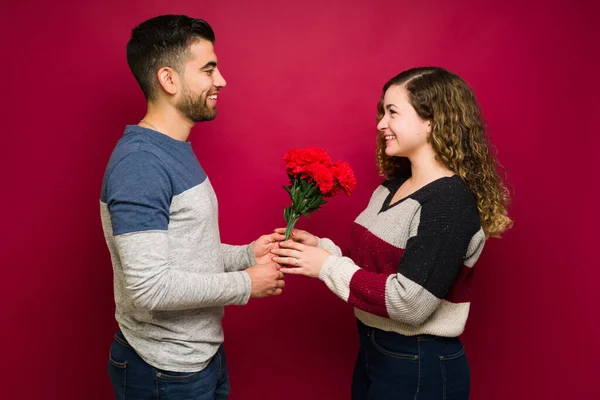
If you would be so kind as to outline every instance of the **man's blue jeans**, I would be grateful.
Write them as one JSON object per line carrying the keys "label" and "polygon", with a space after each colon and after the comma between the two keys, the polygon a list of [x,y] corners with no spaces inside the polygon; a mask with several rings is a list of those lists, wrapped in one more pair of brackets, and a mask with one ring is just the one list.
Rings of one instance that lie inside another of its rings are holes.
{"label": "man's blue jeans", "polygon": [[173,372],[157,369],[146,363],[127,342],[122,333],[118,331],[111,346],[108,363],[108,372],[117,400],[223,400],[228,398],[230,388],[224,349],[222,345],[206,368],[198,372]]}

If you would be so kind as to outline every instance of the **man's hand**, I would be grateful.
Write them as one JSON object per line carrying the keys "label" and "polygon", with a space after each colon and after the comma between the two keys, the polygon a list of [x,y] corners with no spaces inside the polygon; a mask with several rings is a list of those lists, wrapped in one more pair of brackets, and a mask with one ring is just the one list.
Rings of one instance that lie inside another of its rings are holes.
{"label": "man's hand", "polygon": [[275,295],[280,295],[285,284],[284,279],[284,274],[279,271],[279,264],[273,262],[269,262],[264,264],[257,264],[245,270],[249,274],[251,281],[251,298],[257,298]]}
{"label": "man's hand", "polygon": [[272,254],[270,254],[271,250],[278,248],[278,243],[286,238],[283,234],[281,234],[276,232],[271,234],[261,236],[255,241],[251,244],[253,253],[258,264],[263,264],[267,263],[271,261]]}

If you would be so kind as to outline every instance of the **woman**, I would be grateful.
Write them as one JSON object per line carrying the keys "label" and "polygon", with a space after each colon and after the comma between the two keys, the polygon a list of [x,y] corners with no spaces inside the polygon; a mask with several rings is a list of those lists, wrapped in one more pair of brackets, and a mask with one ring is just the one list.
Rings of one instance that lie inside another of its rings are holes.
{"label": "woman", "polygon": [[467,399],[469,395],[470,373],[463,347],[458,337],[463,331],[469,311],[469,289],[473,268],[488,237],[497,237],[512,224],[506,212],[508,194],[497,172],[498,163],[490,150],[479,105],[468,85],[458,76],[441,68],[414,68],[401,73],[385,84],[379,105],[377,161],[380,173],[388,179],[375,190],[366,209],[354,221],[351,240],[351,259],[342,256],[338,247],[330,239],[320,239],[306,232],[295,230],[292,241],[283,242],[273,252],[282,272],[320,278],[335,294],[355,307],[360,341],[360,348],[353,375],[352,399]]}

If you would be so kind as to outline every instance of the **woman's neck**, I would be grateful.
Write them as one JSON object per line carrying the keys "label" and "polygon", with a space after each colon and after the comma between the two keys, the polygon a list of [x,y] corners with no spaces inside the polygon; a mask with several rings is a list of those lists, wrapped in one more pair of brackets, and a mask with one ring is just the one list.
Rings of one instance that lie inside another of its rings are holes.
{"label": "woman's neck", "polygon": [[411,179],[414,184],[421,186],[429,183],[437,179],[454,175],[455,173],[449,169],[436,159],[435,153],[431,147],[425,147],[419,152],[409,157],[411,164]]}

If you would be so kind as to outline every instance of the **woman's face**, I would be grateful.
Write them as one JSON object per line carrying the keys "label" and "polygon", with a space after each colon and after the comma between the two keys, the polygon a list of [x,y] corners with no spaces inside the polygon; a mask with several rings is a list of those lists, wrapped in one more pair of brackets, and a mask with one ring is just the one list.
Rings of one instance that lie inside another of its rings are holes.
{"label": "woman's face", "polygon": [[384,95],[383,104],[384,114],[377,126],[378,131],[384,136],[386,145],[385,150],[385,154],[389,157],[406,157],[410,158],[414,154],[423,146],[427,145],[427,136],[430,130],[430,122],[422,119],[416,112],[409,101],[408,93],[402,86],[394,85],[389,88]]}

